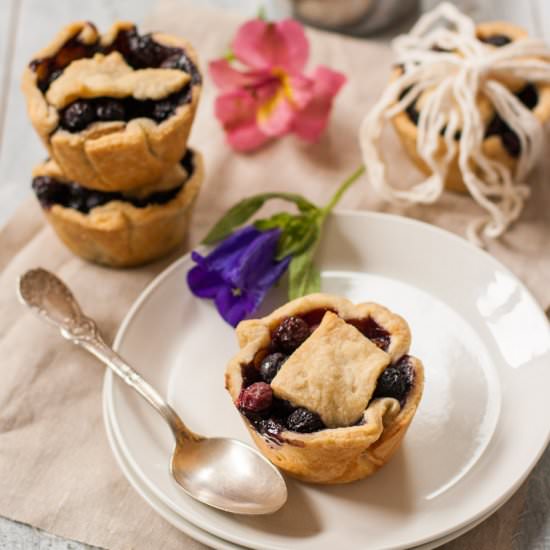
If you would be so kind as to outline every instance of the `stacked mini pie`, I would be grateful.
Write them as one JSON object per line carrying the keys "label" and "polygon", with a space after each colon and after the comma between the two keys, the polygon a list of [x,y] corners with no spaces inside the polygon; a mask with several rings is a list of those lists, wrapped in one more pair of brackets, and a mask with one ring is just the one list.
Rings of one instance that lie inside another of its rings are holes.
{"label": "stacked mini pie", "polygon": [[91,261],[118,267],[133,266],[155,259],[173,250],[184,238],[194,203],[203,180],[203,162],[200,153],[186,147],[200,95],[202,81],[194,49],[183,39],[158,33],[140,35],[132,23],[118,22],[103,36],[90,22],[76,22],[65,27],[51,44],[36,55],[25,71],[22,84],[31,121],[48,150],[50,159],[33,170],[33,188],[49,221],[65,244],[75,253]]}

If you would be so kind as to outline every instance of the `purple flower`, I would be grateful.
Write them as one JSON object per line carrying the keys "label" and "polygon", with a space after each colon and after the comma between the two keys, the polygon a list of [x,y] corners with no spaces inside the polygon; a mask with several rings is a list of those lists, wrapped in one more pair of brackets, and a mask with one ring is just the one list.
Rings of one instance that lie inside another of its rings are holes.
{"label": "purple flower", "polygon": [[279,228],[262,232],[251,226],[246,226],[226,238],[205,258],[193,250],[191,257],[198,264],[188,272],[187,281],[192,293],[201,298],[213,299],[220,314],[230,325],[235,326],[248,315],[257,309],[269,289],[281,276],[287,268],[290,261],[290,255],[279,262],[274,259],[280,234]]}

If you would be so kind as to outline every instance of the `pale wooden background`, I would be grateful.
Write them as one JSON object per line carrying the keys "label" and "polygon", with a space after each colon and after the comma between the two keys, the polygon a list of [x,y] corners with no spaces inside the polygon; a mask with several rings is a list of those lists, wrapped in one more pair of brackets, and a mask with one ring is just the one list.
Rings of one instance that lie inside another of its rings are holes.
{"label": "pale wooden background", "polygon": [[[20,77],[24,67],[32,57],[33,53],[48,43],[53,35],[63,25],[78,18],[92,21],[101,29],[106,29],[115,19],[126,19],[142,23],[153,8],[156,0],[0,0],[0,225],[4,223],[21,201],[30,194],[31,167],[45,158],[45,151],[32,129],[26,117],[24,101],[19,88]],[[522,25],[532,34],[544,38],[550,43],[550,0],[457,0],[456,2],[478,20],[503,19]],[[49,548],[53,550],[73,550],[85,548],[80,544],[55,538],[33,528],[0,518],[0,550],[19,548]],[[274,17],[290,14],[289,0],[195,0],[198,5],[207,4],[238,12],[246,16],[254,15],[262,4],[266,7],[269,16]],[[440,0],[422,0],[423,9],[429,9]]]}

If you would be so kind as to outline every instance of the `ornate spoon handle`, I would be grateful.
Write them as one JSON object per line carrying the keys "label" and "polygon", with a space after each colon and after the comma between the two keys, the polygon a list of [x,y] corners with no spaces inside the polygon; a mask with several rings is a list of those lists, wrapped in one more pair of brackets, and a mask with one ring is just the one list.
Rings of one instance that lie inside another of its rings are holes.
{"label": "ornate spoon handle", "polygon": [[188,429],[173,409],[150,384],[145,381],[125,360],[106,344],[99,333],[96,323],[84,314],[69,288],[57,277],[44,269],[38,268],[27,272],[20,278],[18,288],[21,301],[42,318],[60,329],[62,336],[68,340],[83,347],[107,366],[127,384],[136,391],[166,420],[177,440],[183,439],[195,441],[201,438]]}

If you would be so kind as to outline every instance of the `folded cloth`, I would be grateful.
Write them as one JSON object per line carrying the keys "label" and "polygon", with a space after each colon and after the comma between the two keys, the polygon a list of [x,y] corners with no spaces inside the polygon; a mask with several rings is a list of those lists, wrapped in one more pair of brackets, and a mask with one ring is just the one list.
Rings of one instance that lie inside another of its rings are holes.
{"label": "folded cloth", "polygon": [[[0,515],[40,527],[56,534],[106,548],[162,549],[204,548],[162,520],[129,486],[113,459],[103,428],[100,396],[104,369],[88,353],[60,339],[52,328],[40,322],[16,301],[15,289],[17,277],[31,267],[42,266],[60,275],[72,288],[86,310],[98,322],[107,341],[111,341],[124,314],[147,283],[176,256],[138,269],[118,271],[88,264],[70,254],[45,224],[35,200],[24,203],[0,234],[0,373]],[[252,155],[235,154],[225,143],[225,136],[212,112],[216,89],[206,73],[202,103],[192,132],[192,144],[204,153],[207,179],[196,207],[188,244],[196,244],[221,213],[239,199],[251,193],[269,190],[302,192],[314,201],[325,202],[340,182],[361,163],[357,134],[360,119],[386,84],[390,71],[391,53],[387,44],[310,31],[312,66],[320,62],[346,73],[349,79],[335,103],[328,131],[317,145],[307,145],[289,136]],[[550,303],[550,285],[542,278],[550,275],[550,186],[539,171],[532,179],[533,196],[520,220],[501,242],[491,243],[490,250],[529,286],[543,305]],[[181,1],[161,0],[148,27],[184,36],[196,46],[204,69],[207,61],[224,54],[240,20],[219,12],[202,11]],[[545,476],[533,477],[513,498],[485,523],[449,546],[453,548],[512,549],[512,538],[526,521],[535,533],[544,531],[533,513],[528,521],[521,515],[527,494],[549,494],[541,489]],[[381,203],[362,181],[344,198],[343,207],[388,211],[422,219],[461,234],[467,221],[480,212],[468,197],[447,194],[439,204],[400,210]],[[396,160],[391,164],[397,181],[410,182],[414,173],[394,136],[389,135],[385,153]],[[547,456],[539,468],[550,469]]]}

